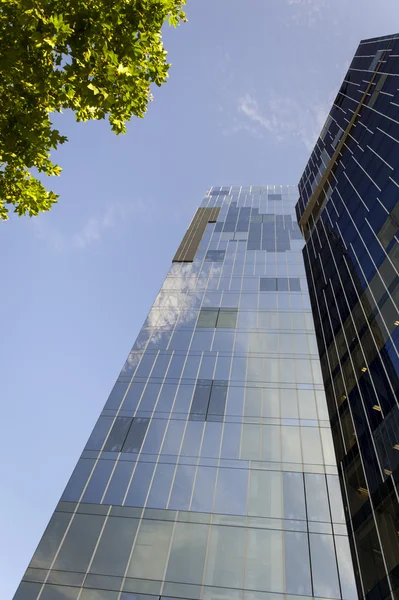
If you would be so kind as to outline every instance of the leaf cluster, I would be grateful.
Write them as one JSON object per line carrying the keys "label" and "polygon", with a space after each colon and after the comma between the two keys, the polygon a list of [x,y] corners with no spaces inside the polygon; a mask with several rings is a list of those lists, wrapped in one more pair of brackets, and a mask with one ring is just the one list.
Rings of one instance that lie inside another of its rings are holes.
{"label": "leaf cluster", "polygon": [[16,214],[33,216],[44,210],[49,210],[58,197],[55,193],[47,190],[40,181],[31,174],[30,169],[34,168],[47,175],[58,175],[62,169],[50,161],[50,151],[68,140],[51,124],[50,115],[68,109],[74,110],[77,121],[108,118],[113,131],[117,134],[126,133],[126,123],[132,116],[143,117],[151,100],[150,87],[153,82],[160,87],[167,79],[170,65],[162,42],[161,29],[165,21],[174,26],[187,19],[182,9],[187,0],[0,0],[0,219],[7,219],[7,204],[13,204]]}

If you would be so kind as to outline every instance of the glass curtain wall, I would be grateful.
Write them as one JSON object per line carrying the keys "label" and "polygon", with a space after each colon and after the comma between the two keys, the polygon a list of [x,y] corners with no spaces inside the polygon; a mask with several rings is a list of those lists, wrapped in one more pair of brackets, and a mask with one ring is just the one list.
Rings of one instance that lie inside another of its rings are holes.
{"label": "glass curtain wall", "polygon": [[165,280],[16,593],[15,600],[153,600],[157,599],[220,600],[303,600],[311,598],[356,600],[357,596],[342,500],[302,255],[303,240],[294,215],[298,192],[295,186],[212,188],[208,191],[181,244]]}
{"label": "glass curtain wall", "polygon": [[304,255],[333,435],[355,563],[359,595],[370,600],[384,600],[399,597],[399,505],[397,488],[399,479],[399,129],[399,35],[361,41],[300,182],[300,199],[297,206],[299,223],[307,241]]}

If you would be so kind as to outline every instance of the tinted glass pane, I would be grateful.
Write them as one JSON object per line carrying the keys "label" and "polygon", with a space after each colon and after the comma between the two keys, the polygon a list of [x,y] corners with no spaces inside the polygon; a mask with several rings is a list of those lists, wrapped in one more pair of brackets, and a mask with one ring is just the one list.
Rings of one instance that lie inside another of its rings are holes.
{"label": "tinted glass pane", "polygon": [[290,278],[289,281],[290,290],[293,291],[301,291],[300,280],[299,278]]}
{"label": "tinted glass pane", "polygon": [[187,523],[177,523],[175,528],[166,576],[166,580],[201,585],[204,566],[208,535],[208,525],[203,525]]}
{"label": "tinted glass pane", "polygon": [[143,507],[148,493],[151,480],[155,465],[154,463],[143,463],[139,462],[136,467],[136,469],[126,497],[125,504],[129,506],[136,506]]}
{"label": "tinted glass pane", "polygon": [[123,452],[139,452],[141,448],[149,423],[149,419],[143,418],[135,417],[129,431],[122,449]]}
{"label": "tinted glass pane", "polygon": [[233,309],[227,309],[221,308],[219,312],[219,316],[217,322],[217,327],[222,328],[236,328],[237,316],[238,311]]}
{"label": "tinted glass pane", "polygon": [[277,289],[277,279],[272,277],[264,278],[260,277],[260,291],[276,291]]}
{"label": "tinted glass pane", "polygon": [[211,380],[199,380],[196,386],[194,393],[193,400],[191,406],[189,418],[193,420],[205,420],[205,418],[207,411],[210,397],[212,382]]}
{"label": "tinted glass pane", "polygon": [[114,466],[114,462],[109,460],[99,460],[91,477],[82,499],[82,502],[95,503],[99,503],[102,497],[109,479]]}
{"label": "tinted glass pane", "polygon": [[132,419],[128,417],[117,417],[109,435],[105,443],[104,447],[104,451],[111,451],[120,452],[126,437],[129,429],[132,422]]}
{"label": "tinted glass pane", "polygon": [[239,588],[243,587],[244,564],[246,533],[245,529],[240,527],[229,527],[213,526],[211,529],[211,534],[207,560],[207,566],[205,580],[205,585]]}
{"label": "tinted glass pane", "polygon": [[105,574],[123,576],[128,561],[134,538],[139,523],[138,519],[117,517],[109,517],[107,521],[101,537],[100,543],[96,551],[93,562],[90,569],[91,572]]}
{"label": "tinted glass pane", "polygon": [[49,568],[54,557],[57,551],[65,532],[71,518],[71,514],[58,512],[55,512],[52,517],[39,544],[30,564],[30,567],[39,568]]}
{"label": "tinted glass pane", "polygon": [[105,518],[104,516],[83,514],[76,514],[69,530],[63,543],[60,551],[54,564],[54,569],[66,570],[80,572],[85,571],[87,568],[97,541],[102,526]]}
{"label": "tinted glass pane", "polygon": [[216,323],[218,315],[218,309],[204,308],[206,309],[201,309],[198,320],[197,327],[212,328],[216,327]]}
{"label": "tinted glass pane", "polygon": [[141,524],[128,570],[127,577],[133,577],[162,580],[163,578],[171,538],[173,529],[173,523],[165,521],[142,520]]}
{"label": "tinted glass pane", "polygon": [[220,421],[224,414],[225,410],[227,394],[227,389],[228,383],[226,380],[225,382],[218,380],[220,381],[214,381],[212,387],[209,403],[207,415],[207,420],[216,420],[217,417],[220,417]]}

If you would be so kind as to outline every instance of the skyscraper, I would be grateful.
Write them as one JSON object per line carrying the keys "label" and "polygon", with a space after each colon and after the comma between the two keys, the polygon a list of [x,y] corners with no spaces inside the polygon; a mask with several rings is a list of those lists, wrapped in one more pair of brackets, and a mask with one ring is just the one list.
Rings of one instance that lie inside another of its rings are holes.
{"label": "skyscraper", "polygon": [[349,529],[359,595],[370,600],[382,600],[399,597],[399,507],[397,486],[399,479],[399,309],[399,90],[399,35],[361,41],[299,184],[300,197],[297,207],[298,220],[306,240],[304,256],[335,448]]}
{"label": "skyscraper", "polygon": [[296,600],[310,597],[355,600],[357,596],[341,494],[302,255],[304,243],[294,215],[298,194],[296,186],[211,188],[196,213],[176,253],[167,276],[18,589],[14,600],[152,600],[156,599],[223,600]]}

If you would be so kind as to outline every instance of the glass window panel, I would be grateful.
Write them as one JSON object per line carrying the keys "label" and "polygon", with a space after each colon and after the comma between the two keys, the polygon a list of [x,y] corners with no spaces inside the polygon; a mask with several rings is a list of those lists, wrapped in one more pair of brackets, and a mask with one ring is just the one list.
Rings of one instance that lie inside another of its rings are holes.
{"label": "glass window panel", "polygon": [[188,510],[189,508],[191,498],[196,466],[179,465],[177,468],[173,485],[171,497],[168,506],[169,509],[178,510]]}
{"label": "glass window panel", "polygon": [[112,390],[110,395],[104,408],[111,409],[118,409],[128,386],[128,382],[121,382],[117,381],[114,386],[113,390]]}
{"label": "glass window panel", "polygon": [[309,557],[309,547],[307,534],[303,533],[286,531],[284,534],[285,542],[284,546],[285,552],[286,593],[293,594],[305,595],[312,596],[312,591]]}
{"label": "glass window panel", "polygon": [[243,580],[246,530],[244,528],[223,526],[212,526],[208,553],[207,558],[207,565],[205,579],[205,585],[216,586],[221,586],[231,588],[243,588]]}
{"label": "glass window panel", "polygon": [[231,362],[231,356],[224,356],[218,355],[215,373],[215,379],[223,380],[224,378],[225,380],[229,379]]}
{"label": "glass window panel", "polygon": [[329,496],[330,504],[330,508],[332,516],[332,521],[335,523],[345,523],[345,517],[342,498],[339,480],[338,476],[332,475],[327,475],[327,484]]}
{"label": "glass window panel", "polygon": [[225,412],[228,381],[220,381],[214,380],[212,386],[208,408],[207,413],[207,420],[221,420]]}
{"label": "glass window panel", "polygon": [[290,278],[289,280],[290,290],[293,291],[301,291],[300,280],[299,278]]}
{"label": "glass window panel", "polygon": [[85,447],[85,450],[101,450],[102,446],[114,419],[113,417],[104,416],[100,416],[95,426]]}
{"label": "glass window panel", "polygon": [[198,380],[197,384],[195,388],[194,394],[190,410],[189,418],[193,420],[205,420],[210,398],[212,384],[212,380]]}
{"label": "glass window panel", "polygon": [[215,328],[218,315],[218,309],[208,308],[204,308],[200,310],[197,327],[206,328]]}
{"label": "glass window panel", "polygon": [[321,420],[329,420],[329,415],[327,407],[327,403],[325,393],[321,391],[315,391],[318,414],[318,418]]}
{"label": "glass window panel", "polygon": [[284,277],[281,277],[277,278],[277,290],[281,292],[282,291],[288,291],[289,288],[288,283],[288,278]]}
{"label": "glass window panel", "polygon": [[204,568],[209,526],[205,525],[177,522],[175,528],[168,565],[167,571],[165,579],[170,581],[181,582],[185,584],[194,584],[201,585]]}
{"label": "glass window panel", "polygon": [[217,328],[236,328],[237,316],[238,312],[237,309],[233,309],[221,308],[219,312],[217,323]]}
{"label": "glass window panel", "polygon": [[103,532],[90,569],[91,573],[99,573],[107,575],[119,576],[123,576],[125,571],[139,522],[139,519],[118,517],[109,517],[107,521]]}
{"label": "glass window panel", "polygon": [[145,503],[150,485],[155,465],[154,463],[146,463],[138,462],[135,470],[134,475],[127,494],[124,505],[131,506],[143,507]]}
{"label": "glass window panel", "polygon": [[262,417],[262,388],[246,387],[245,390],[245,397],[244,416],[257,417]]}
{"label": "glass window panel", "polygon": [[95,463],[95,460],[89,459],[79,459],[79,460],[65,489],[61,498],[64,501],[78,501]]}
{"label": "glass window panel", "polygon": [[248,512],[249,515],[264,517],[283,518],[283,500],[282,473],[275,471],[263,471],[251,470],[250,475],[249,501]]}
{"label": "glass window panel", "polygon": [[165,382],[162,387],[158,400],[156,408],[156,412],[169,413],[172,407],[177,388],[177,384],[173,384]]}
{"label": "glass window panel", "polygon": [[145,579],[162,580],[164,575],[171,537],[173,529],[173,523],[168,521],[142,520],[128,569],[127,576]]}
{"label": "glass window panel", "polygon": [[231,423],[224,423],[223,434],[223,438],[221,452],[221,457],[224,458],[238,459],[240,452],[241,430],[241,424]]}
{"label": "glass window panel", "polygon": [[122,410],[129,410],[134,411],[137,407],[145,386],[145,382],[137,382],[133,381],[127,393],[122,406]]}
{"label": "glass window panel", "polygon": [[139,452],[141,448],[144,438],[146,434],[149,422],[149,419],[145,418],[135,417],[129,431],[122,449],[123,452]]}
{"label": "glass window panel", "polygon": [[[162,349],[164,350],[168,347],[170,339],[172,335],[172,330],[169,326],[167,329],[160,329],[154,330],[152,337],[147,346],[147,350],[153,350]],[[162,311],[162,316],[160,322],[165,325],[168,324],[170,311],[166,310]],[[146,376],[146,373],[140,372],[140,376]],[[136,373],[139,374],[139,372]]]}
{"label": "glass window panel", "polygon": [[280,418],[280,411],[279,390],[277,389],[263,388],[262,412],[262,416],[268,418]]}
{"label": "glass window panel", "polygon": [[79,589],[75,587],[46,584],[40,596],[40,600],[76,600],[79,593]]}
{"label": "glass window panel", "polygon": [[191,507],[191,511],[208,512],[212,512],[216,475],[216,468],[212,467],[199,466],[197,472],[197,473]]}
{"label": "glass window panel", "polygon": [[330,522],[330,514],[326,482],[325,476],[322,474],[313,474],[305,473],[305,482],[308,518],[310,521],[319,521]]}
{"label": "glass window panel", "polygon": [[314,391],[312,390],[298,390],[299,415],[301,419],[317,419],[318,417],[315,400]]}
{"label": "glass window panel", "polygon": [[[101,590],[101,591],[93,589],[83,589],[81,595],[79,596],[79,600],[118,600],[118,596],[119,596],[118,592]],[[122,593],[122,597],[124,596]]]}
{"label": "glass window panel", "polygon": [[219,468],[218,474],[217,485],[214,508],[214,513],[246,515],[248,479],[248,471],[243,469]]}
{"label": "glass window panel", "polygon": [[302,445],[303,451],[303,462],[311,464],[323,464],[323,458],[321,445],[320,440],[319,428],[307,427],[302,427],[301,430]]}
{"label": "glass window panel", "polygon": [[21,582],[12,600],[36,600],[37,597],[41,589],[42,585],[41,583],[27,582]]}
{"label": "glass window panel", "polygon": [[314,595],[326,598],[331,598],[338,599],[341,597],[337,570],[337,566],[332,535],[309,534],[310,542],[311,558]]}
{"label": "glass window panel", "polygon": [[244,357],[239,357],[233,356],[231,375],[230,377],[232,382],[245,382],[246,378],[246,367],[247,359]]}
{"label": "glass window panel", "polygon": [[157,355],[153,351],[144,353],[136,372],[136,377],[148,377],[153,365]]}
{"label": "glass window panel", "polygon": [[82,502],[95,503],[100,503],[103,494],[115,463],[110,460],[99,460],[91,477],[82,499]]}
{"label": "glass window panel", "polygon": [[283,532],[275,530],[252,529],[248,529],[246,565],[245,574],[245,587],[260,591],[268,590],[266,591],[284,592],[284,569],[283,546]]}
{"label": "glass window panel", "polygon": [[103,502],[105,504],[110,504],[121,505],[131,478],[135,463],[128,461],[118,462],[115,469],[105,495]]}
{"label": "glass window panel", "polygon": [[160,352],[157,358],[152,371],[151,374],[152,377],[156,377],[163,378],[165,374],[169,364],[171,356],[171,352]]}
{"label": "glass window panel", "polygon": [[214,337],[213,343],[212,347],[213,351],[217,351],[232,352],[234,344],[234,331],[216,330]]}
{"label": "glass window panel", "polygon": [[260,449],[261,445],[261,426],[256,424],[248,424],[244,423],[242,426],[241,456],[242,459],[247,460],[259,460],[261,453]]}
{"label": "glass window panel", "polygon": [[282,418],[299,418],[297,398],[297,391],[288,389],[281,388],[280,391],[281,417]]}
{"label": "glass window panel", "polygon": [[287,426],[282,426],[281,429],[282,457],[283,462],[293,462],[295,463],[302,462],[302,455],[300,439],[300,431],[299,427]]}
{"label": "glass window panel", "polygon": [[310,360],[296,359],[297,375],[297,381],[303,383],[313,383],[313,378],[311,368]]}
{"label": "glass window panel", "polygon": [[67,528],[72,515],[68,513],[55,512],[51,518],[43,536],[34,554],[29,567],[38,568],[46,569],[50,568],[52,562]]}
{"label": "glass window panel", "polygon": [[189,354],[186,361],[182,377],[189,379],[194,379],[197,377],[201,356],[199,355],[193,355]]}
{"label": "glass window panel", "polygon": [[192,334],[192,330],[176,330],[173,335],[170,342],[169,347],[170,350],[184,351],[188,349],[191,340]]}
{"label": "glass window panel", "polygon": [[151,489],[147,501],[146,506],[150,508],[166,508],[168,501],[170,490],[175,469],[175,465],[158,463],[156,467],[155,474],[151,485]]}
{"label": "glass window panel", "polygon": [[139,407],[139,411],[152,412],[156,403],[161,387],[161,383],[152,383],[151,378],[145,389],[140,402]]}
{"label": "glass window panel", "polygon": [[274,291],[274,293],[277,289],[277,279],[274,277],[261,277],[260,280],[260,291],[264,291],[268,292],[269,291]]}
{"label": "glass window panel", "polygon": [[336,465],[336,460],[333,443],[332,438],[331,430],[328,428],[320,428],[320,432],[322,443],[324,459],[325,464],[332,465]]}
{"label": "glass window panel", "polygon": [[194,385],[180,384],[176,397],[173,409],[173,415],[179,414],[184,415],[188,415],[194,391]]}
{"label": "glass window panel", "polygon": [[276,425],[263,425],[262,428],[262,447],[261,460],[266,461],[281,461],[281,428]]}
{"label": "glass window panel", "polygon": [[201,449],[201,457],[219,458],[221,438],[223,427],[222,423],[208,421],[205,425],[205,429]]}
{"label": "glass window panel", "polygon": [[162,454],[169,455],[178,455],[183,435],[184,429],[186,424],[185,421],[171,420],[169,422],[164,441],[161,450]]}
{"label": "glass window panel", "polygon": [[167,374],[167,377],[171,379],[176,379],[180,378],[183,369],[184,361],[185,363],[186,353],[178,353],[174,352]]}
{"label": "glass window panel", "polygon": [[196,421],[188,421],[181,451],[181,456],[198,456],[200,448],[201,442],[204,426],[204,422]]}
{"label": "glass window panel", "polygon": [[196,331],[195,330],[190,349],[192,351],[209,351],[211,347],[214,331]]}
{"label": "glass window panel", "polygon": [[126,437],[129,429],[132,422],[132,418],[126,417],[117,417],[106,441],[103,450],[108,451],[120,452]]}
{"label": "glass window panel", "polygon": [[284,503],[284,518],[298,520],[306,520],[307,518],[306,514],[305,499],[303,474],[301,473],[284,472],[283,475]]}
{"label": "glass window panel", "polygon": [[105,518],[104,516],[83,514],[75,514],[74,518],[63,543],[60,551],[54,564],[54,569],[70,571],[83,572],[87,569],[101,529]]}
{"label": "glass window panel", "polygon": [[358,597],[353,569],[353,563],[348,538],[345,536],[335,536],[335,541],[338,564],[342,593],[342,597],[346,600],[357,600]]}
{"label": "glass window panel", "polygon": [[158,419],[152,418],[149,429],[142,448],[143,453],[155,454],[159,453],[162,442],[167,424],[167,421],[163,419]]}

